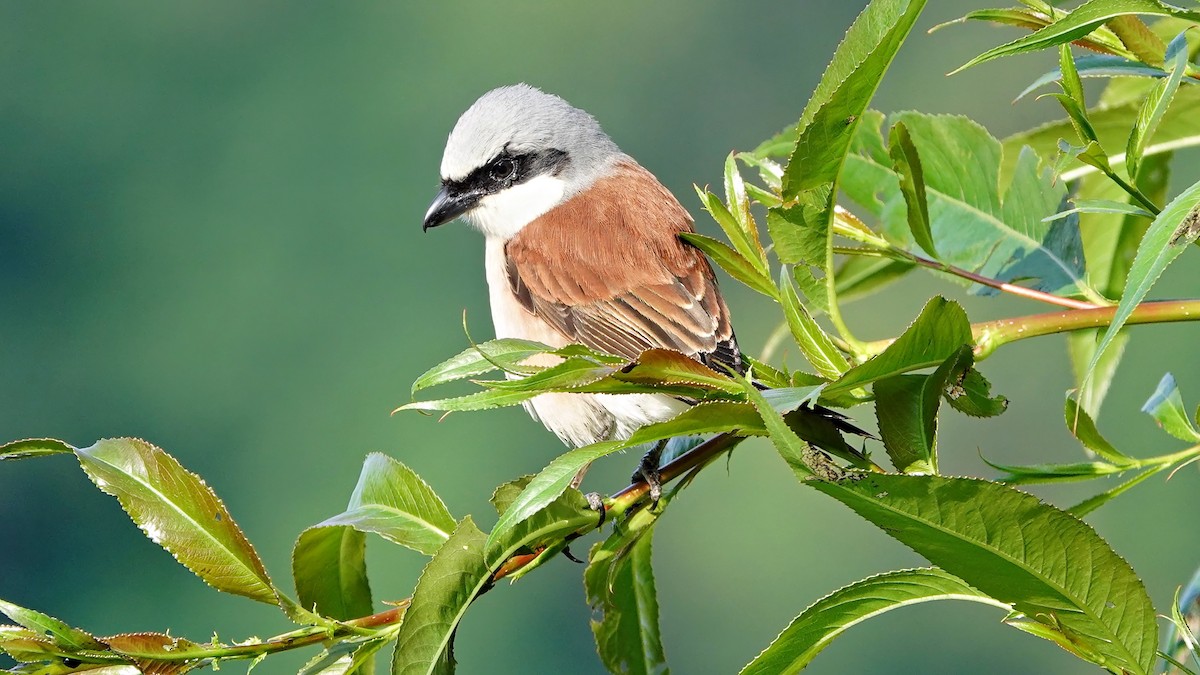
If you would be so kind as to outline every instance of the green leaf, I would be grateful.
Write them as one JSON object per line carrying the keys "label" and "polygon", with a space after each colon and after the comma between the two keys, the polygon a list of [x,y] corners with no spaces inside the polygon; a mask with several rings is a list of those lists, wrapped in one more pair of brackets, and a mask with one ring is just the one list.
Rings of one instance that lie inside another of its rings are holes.
{"label": "green leaf", "polygon": [[831,379],[836,379],[849,368],[849,363],[844,356],[799,300],[789,278],[784,273],[781,277],[782,304],[789,327],[800,350],[820,375]]}
{"label": "green leaf", "polygon": [[488,538],[488,549],[507,536],[509,531],[563,494],[578,471],[596,459],[620,450],[668,438],[711,433],[734,432],[746,435],[765,435],[760,418],[748,404],[728,402],[712,402],[695,405],[670,420],[642,427],[624,441],[605,441],[573,450],[559,456],[532,479],[515,500],[505,510]]}
{"label": "green leaf", "polygon": [[[783,196],[787,199],[795,198],[802,192],[836,183],[858,121],[892,60],[914,24],[925,4],[924,0],[872,0],[851,26],[805,108],[798,124],[797,142],[783,175]],[[832,201],[827,208],[832,215]]]}
{"label": "green leaf", "polygon": [[1125,15],[1111,20],[1106,23],[1107,28],[1115,33],[1122,43],[1136,56],[1138,60],[1151,65],[1159,66],[1163,65],[1166,48],[1161,39],[1143,22],[1135,16]]}
{"label": "green leaf", "polygon": [[1148,139],[1153,136],[1166,111],[1174,97],[1187,67],[1188,59],[1187,48],[1178,50],[1173,61],[1171,74],[1166,78],[1159,81],[1150,91],[1140,108],[1128,141],[1125,160],[1128,175],[1135,180],[1139,172],[1141,159]]}
{"label": "green leaf", "polygon": [[[1117,56],[1107,55],[1092,55],[1079,57],[1074,59],[1077,74],[1081,77],[1123,77],[1158,78],[1167,76],[1165,71]],[[1019,93],[1014,102],[1020,100],[1032,92],[1048,84],[1062,79],[1062,73],[1058,68],[1041,76]]]}
{"label": "green leaf", "polygon": [[1009,473],[1000,480],[1009,485],[1066,482],[1092,479],[1123,472],[1126,467],[1112,465],[1106,462],[1083,462],[1063,464],[1007,465],[992,462],[984,458],[985,462],[994,468]]}
{"label": "green leaf", "polygon": [[825,199],[805,200],[796,205],[769,209],[767,215],[768,230],[774,246],[774,252],[784,264],[798,264],[802,263],[820,268],[824,265],[826,258],[826,248],[829,235],[829,223],[824,212]]}
{"label": "green leaf", "polygon": [[1077,517],[1081,518],[1102,506],[1116,497],[1157,473],[1165,469],[1167,465],[1157,465],[1138,473],[1132,478],[1110,489],[1088,498],[1069,508],[1067,512]]}
{"label": "green leaf", "polygon": [[960,381],[947,388],[945,397],[951,407],[964,414],[974,417],[992,417],[1000,415],[1007,409],[1008,399],[1001,395],[992,396],[990,383],[977,369],[971,368]]}
{"label": "green leaf", "polygon": [[56,454],[71,454],[75,449],[71,445],[56,439],[38,438],[13,441],[0,445],[0,461]]}
{"label": "green leaf", "polygon": [[[938,260],[1004,282],[1020,282],[1045,292],[1073,293],[1088,292],[1077,224],[1070,220],[1046,222],[1045,218],[1059,211],[1067,192],[1065,186],[1054,181],[1049,169],[1040,168],[1036,154],[1018,148],[1011,153],[1019,157],[1008,181],[1001,181],[999,174],[1003,154],[999,142],[977,123],[962,117],[905,112],[892,117],[893,124],[903,123],[920,155],[933,240],[937,242]],[[871,112],[861,125],[854,152],[850,156],[841,184],[848,196],[881,220],[884,235],[903,249],[915,247],[906,202],[882,139],[883,116]],[[997,292],[956,276],[944,278],[972,287],[972,293],[989,294]]]}
{"label": "green leaf", "polygon": [[643,352],[638,358],[636,362],[613,376],[623,382],[643,384],[674,384],[695,386],[730,393],[739,393],[742,389],[727,376],[677,351],[666,349],[651,349]]}
{"label": "green leaf", "polygon": [[497,512],[497,515],[502,515],[511,505],[524,489],[525,489],[535,476],[532,474],[528,474],[502,484],[495,489],[489,500]]}
{"label": "green leaf", "polygon": [[922,168],[918,152],[903,122],[897,122],[888,133],[889,153],[892,159],[892,168],[899,178],[899,186],[907,207],[907,221],[914,240],[929,255],[934,259],[938,258],[931,229],[928,205]]}
{"label": "green leaf", "polygon": [[405,465],[380,453],[371,453],[364,463],[358,483],[351,497],[346,511],[321,522],[316,527],[348,526],[365,533],[375,533],[395,543],[431,556],[445,541],[455,526],[454,518],[445,505],[428,484]]}
{"label": "green leaf", "polygon": [[974,344],[970,324],[965,313],[959,304],[939,296],[932,299],[926,304],[921,313],[905,331],[881,353],[847,371],[838,379],[825,387],[822,394],[833,396],[890,377],[906,372],[940,365],[957,352],[962,346]]}
{"label": "green leaf", "polygon": [[484,551],[485,560],[490,569],[498,569],[506,560],[519,553],[539,553],[537,558],[507,577],[513,582],[555,556],[580,534],[598,527],[600,514],[590,508],[585,496],[578,489],[568,489],[548,504],[537,510],[498,536],[490,537]]}
{"label": "green leaf", "polygon": [[1075,62],[1072,56],[1069,44],[1062,44],[1060,48],[1060,68],[1061,78],[1060,83],[1064,93],[1086,112],[1086,103],[1081,80],[1075,66]]}
{"label": "green leaf", "polygon": [[751,211],[745,183],[739,171],[735,153],[731,152],[727,157],[724,168],[724,185],[728,207],[738,224],[749,244],[748,257],[758,269],[765,274],[768,270],[767,265],[767,257],[759,239],[758,231]]}
{"label": "green leaf", "polygon": [[1161,274],[1200,233],[1200,228],[1195,227],[1200,216],[1200,181],[1190,187],[1168,204],[1150,226],[1138,247],[1137,253],[1131,266],[1126,286],[1111,323],[1107,327],[1087,368],[1088,378],[1094,372],[1105,352],[1136,306],[1143,301]]}
{"label": "green leaf", "polygon": [[[781,456],[799,479],[803,480],[814,476],[833,477],[840,475],[841,471],[826,457],[814,450],[811,444],[816,443],[829,450],[834,451],[838,442],[846,446],[837,429],[830,429],[831,420],[821,418],[819,428],[806,427],[805,423],[817,422],[818,415],[806,409],[796,411],[797,418],[787,419],[771,402],[768,398],[748,381],[743,379],[742,383],[746,391],[747,398],[761,418],[765,430]],[[830,431],[834,432],[832,442],[828,438]]]}
{"label": "green leaf", "polygon": [[871,474],[853,476],[837,481],[808,481],[809,485],[845,503],[862,516],[938,566],[999,601],[1009,604],[1044,630],[1060,633],[1078,655],[1109,668],[1144,674],[1152,671],[1157,641],[1155,613],[1143,585],[1131,568],[1088,525],[1032,496],[998,484],[975,479]]}
{"label": "green leaf", "polygon": [[1131,14],[1144,14],[1160,16],[1173,16],[1193,20],[1200,20],[1200,13],[1182,10],[1168,6],[1156,0],[1089,0],[1061,19],[1048,26],[1016,40],[984,52],[957,69],[953,73],[1000,57],[1042,49],[1068,43],[1081,38],[1115,17]]}
{"label": "green leaf", "polygon": [[[1200,87],[1192,86],[1179,89],[1174,98],[1174,103],[1165,113],[1143,154],[1143,158],[1176,149],[1200,145],[1200,115],[1193,114],[1200,104]],[[1070,120],[1060,120],[1006,137],[1002,142],[1004,150],[1000,173],[1002,182],[1013,175],[1016,168],[1019,152],[1023,146],[1029,146],[1042,158],[1048,160],[1057,154],[1059,140],[1067,137],[1073,129]],[[1120,147],[1125,144],[1131,126],[1140,108],[1142,97],[1113,104],[1103,104],[1089,110],[1089,120],[1101,143],[1108,147]],[[1073,180],[1095,172],[1094,168],[1073,163],[1072,167],[1062,176],[1064,180]],[[1111,157],[1112,165],[1124,164],[1124,154]]]}
{"label": "green leaf", "polygon": [[773,675],[798,672],[804,668],[831,642],[850,628],[868,619],[898,608],[936,600],[965,600],[987,604],[1007,610],[1011,607],[976,590],[960,579],[936,567],[895,571],[866,578],[839,589],[810,606],[794,619],[767,648],[741,670],[741,675]]}
{"label": "green leaf", "polygon": [[372,614],[372,603],[365,562],[366,543],[364,534],[348,526],[318,526],[305,529],[298,538],[292,553],[292,568],[299,604],[304,608],[326,617],[343,621]]}
{"label": "green leaf", "polygon": [[849,256],[837,270],[835,289],[839,298],[844,302],[870,294],[899,279],[915,268],[914,264],[883,257],[861,256]]}
{"label": "green leaf", "polygon": [[941,400],[948,386],[962,378],[973,362],[971,348],[964,345],[944,362],[931,375],[901,375],[876,381],[873,388],[879,429],[886,450],[894,465],[903,473],[938,473],[936,447],[937,415]]}
{"label": "green leaf", "polygon": [[685,232],[677,235],[683,240],[701,250],[734,279],[768,297],[776,298],[778,292],[770,278],[765,276],[749,261],[729,246],[718,240],[698,234]]}
{"label": "green leaf", "polygon": [[0,599],[0,612],[16,623],[43,638],[50,639],[55,646],[72,653],[86,650],[107,651],[107,647],[85,631],[75,628],[51,616],[13,604]]}
{"label": "green leaf", "polygon": [[[666,673],[667,667],[659,629],[659,610],[651,557],[653,518],[647,527],[635,527],[627,524],[617,529],[604,541],[593,546],[584,578],[588,604],[592,611],[591,626],[601,660],[610,672],[634,675]],[[633,518],[642,520],[651,514],[641,510]]]}
{"label": "green leaf", "polygon": [[457,397],[419,401],[414,401],[396,408],[393,413],[409,410],[454,412],[487,410],[518,405],[536,396],[540,392],[532,391],[512,391],[500,389],[493,389],[473,393]]}
{"label": "green leaf", "polygon": [[1074,199],[1075,207],[1061,211],[1045,219],[1047,221],[1057,220],[1073,214],[1086,213],[1118,214],[1136,216],[1142,218],[1153,219],[1153,214],[1141,207],[1125,202],[1109,200],[1096,200]]}
{"label": "green leaf", "polygon": [[388,644],[391,640],[375,638],[377,639],[362,639],[346,640],[329,647],[315,656],[299,671],[297,675],[367,675],[372,671],[366,670],[375,653]]}
{"label": "green leaf", "polygon": [[1112,464],[1124,467],[1128,467],[1137,464],[1135,460],[1116,449],[1099,431],[1090,415],[1077,401],[1077,396],[1069,392],[1065,402],[1064,417],[1068,430],[1089,450]]}
{"label": "green leaf", "polygon": [[391,671],[393,675],[447,675],[453,672],[452,642],[457,627],[471,602],[491,581],[490,571],[484,561],[483,551],[484,535],[467,515],[422,571],[397,636]]}
{"label": "green leaf", "polygon": [[75,450],[83,470],[102,491],[117,498],[122,507],[148,538],[168,551],[182,564],[215,589],[276,605],[280,600],[256,552],[216,495],[199,477],[183,468],[175,459],[156,446],[138,438],[103,439],[92,446]]}
{"label": "green leaf", "polygon": [[762,275],[767,274],[765,257],[747,231],[714,193],[697,188],[697,192],[704,207],[721,228],[737,253]]}
{"label": "green leaf", "polygon": [[490,372],[497,369],[498,365],[513,368],[532,356],[553,350],[549,346],[533,341],[505,338],[474,345],[455,356],[435,366],[423,374],[413,383],[411,391],[414,395],[419,391],[433,386]]}
{"label": "green leaf", "polygon": [[1200,443],[1200,436],[1184,408],[1182,398],[1174,378],[1171,374],[1167,373],[1162,378],[1155,391],[1142,407],[1141,411],[1150,415],[1168,433],[1176,438],[1191,443]]}

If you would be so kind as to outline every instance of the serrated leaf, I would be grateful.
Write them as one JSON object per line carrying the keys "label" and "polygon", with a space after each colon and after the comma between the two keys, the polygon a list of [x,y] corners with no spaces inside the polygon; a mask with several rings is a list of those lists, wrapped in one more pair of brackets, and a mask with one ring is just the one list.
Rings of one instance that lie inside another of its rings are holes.
{"label": "serrated leaf", "polygon": [[1149,673],[1153,666],[1157,641],[1155,613],[1141,581],[1130,567],[1088,525],[1032,496],[998,484],[975,479],[873,474],[832,481],[808,481],[809,485],[845,503],[862,516],[943,569],[1050,630],[1067,635],[1080,656],[1110,668],[1123,668],[1132,673]]}
{"label": "serrated leaf", "polygon": [[51,616],[13,604],[0,599],[0,612],[21,626],[37,634],[41,638],[47,638],[59,647],[70,652],[77,652],[83,650],[104,650],[108,648],[87,632],[71,626]]}
{"label": "serrated leaf", "polygon": [[996,463],[983,458],[990,467],[1009,473],[1001,478],[1001,482],[1011,485],[1066,482],[1092,479],[1123,472],[1127,468],[1103,462],[1083,462],[1060,464],[1008,465]]}
{"label": "serrated leaf", "polygon": [[497,515],[502,515],[528,485],[535,476],[534,474],[528,474],[502,484],[497,486],[489,500],[497,512]]}
{"label": "serrated leaf", "polygon": [[428,370],[414,381],[410,392],[415,395],[419,391],[437,385],[487,373],[496,369],[498,364],[507,367],[516,366],[532,356],[550,351],[552,348],[534,341],[505,338],[481,343],[470,348]]}
{"label": "serrated leaf", "polygon": [[1176,438],[1191,443],[1200,443],[1200,436],[1185,410],[1180,392],[1173,376],[1168,372],[1162,378],[1155,391],[1142,407],[1141,411],[1150,415],[1168,433]]}
{"label": "serrated leaf", "polygon": [[374,639],[365,641],[359,640],[339,642],[314,656],[296,675],[369,675],[365,668],[377,652],[391,641],[387,639]]}
{"label": "serrated leaf", "polygon": [[445,505],[428,484],[407,466],[381,453],[370,453],[364,463],[359,479],[345,512],[321,522],[316,527],[348,526],[362,532],[376,533],[393,542],[431,556],[444,542],[456,525],[454,519]]}
{"label": "serrated leaf", "polygon": [[469,394],[457,397],[419,401],[415,401],[399,406],[392,413],[409,410],[455,412],[488,410],[518,405],[536,396],[540,392],[520,391],[511,391],[500,389],[493,389]]}
{"label": "serrated leaf", "polygon": [[1067,209],[1046,218],[1048,222],[1064,218],[1070,215],[1086,213],[1128,215],[1151,219],[1153,218],[1153,214],[1141,207],[1125,202],[1106,200],[1095,200],[1075,199],[1071,201],[1077,205],[1073,208]]}
{"label": "serrated leaf", "polygon": [[[1124,77],[1157,78],[1165,77],[1167,73],[1163,70],[1130,60],[1121,56],[1107,55],[1090,55],[1074,58],[1077,74],[1081,77]],[[1061,80],[1062,74],[1058,68],[1041,76],[1023,90],[1016,98],[1014,102],[1022,99],[1030,93],[1050,83]]]}
{"label": "serrated leaf", "polygon": [[873,0],[856,19],[841,42],[804,110],[798,124],[797,143],[783,175],[783,196],[789,200],[801,192],[836,182],[858,121],[888,67],[925,5],[925,1]]}
{"label": "serrated leaf", "polygon": [[1151,89],[1139,110],[1128,140],[1125,160],[1127,172],[1132,179],[1136,179],[1139,172],[1141,160],[1147,140],[1152,137],[1177,91],[1188,64],[1188,54],[1186,49],[1179,49],[1173,59],[1171,74],[1157,83]]}
{"label": "serrated leaf", "polygon": [[1064,417],[1068,430],[1082,443],[1084,447],[1113,464],[1126,467],[1134,465],[1137,461],[1118,450],[1100,433],[1089,413],[1080,406],[1075,395],[1068,393],[1064,408]]}
{"label": "serrated leaf", "polygon": [[899,279],[915,268],[914,264],[883,257],[861,256],[848,256],[837,270],[835,277],[835,289],[838,297],[845,302],[868,295]]}
{"label": "serrated leaf", "polygon": [[762,275],[766,275],[765,259],[757,245],[751,240],[751,236],[716,195],[706,190],[702,190],[697,187],[697,193],[701,200],[702,204],[721,228],[737,253]]}
{"label": "serrated leaf", "polygon": [[599,381],[613,374],[619,369],[615,366],[597,363],[585,357],[569,357],[554,365],[542,369],[538,372],[519,378],[489,381],[476,381],[477,383],[492,389],[513,392],[539,392],[582,387]]}
{"label": "serrated leaf", "polygon": [[[1008,182],[1002,182],[999,173],[1003,156],[1000,143],[978,124],[964,117],[927,115],[909,112],[893,116],[892,123],[903,122],[920,154],[928,204],[932,238],[937,244],[940,261],[1001,281],[1022,283],[1051,294],[1088,292],[1077,223],[1069,220],[1045,222],[1045,218],[1059,211],[1067,192],[1064,185],[1054,182],[1049,169],[1040,168],[1037,156],[1029,151],[1015,150],[1019,158]],[[850,155],[841,185],[850,198],[881,219],[883,234],[903,248],[912,248],[915,244],[909,227],[906,203],[882,141],[882,116],[873,112],[861,124],[854,152]],[[971,287],[974,294],[993,294],[994,290],[957,277],[945,277]]]}
{"label": "serrated leaf", "polygon": [[797,204],[769,209],[767,215],[767,223],[774,250],[780,261],[786,264],[806,264],[820,268],[825,264],[827,243],[829,236],[829,224],[824,207],[826,200],[822,194],[820,199],[802,200]]}
{"label": "serrated leaf", "polygon": [[1009,606],[976,590],[956,577],[935,567],[895,571],[870,577],[844,587],[814,603],[797,616],[764,651],[740,671],[741,675],[772,675],[794,673],[803,669],[829,644],[848,629],[868,619],[898,608],[936,600],[965,600],[987,604],[1008,610]]}
{"label": "serrated leaf", "polygon": [[1192,12],[1171,7],[1155,0],[1089,0],[1052,24],[1011,42],[989,50],[967,62],[953,72],[957,73],[965,69],[997,58],[1046,48],[1068,43],[1083,37],[1113,18],[1130,14],[1143,14],[1159,16],[1173,16],[1195,21],[1200,19],[1200,12]]}
{"label": "serrated leaf", "polygon": [[296,542],[292,555],[292,568],[299,604],[304,608],[326,617],[342,621],[372,614],[371,592],[366,571],[365,557],[366,543],[364,534],[348,526],[316,526],[303,531]]}
{"label": "serrated leaf", "polygon": [[214,588],[270,604],[278,604],[279,598],[256,552],[215,493],[197,476],[183,468],[175,459],[156,446],[139,439],[120,438],[101,440],[92,446],[75,450],[83,470],[102,491],[115,497],[146,536],[169,552],[182,564]]}
{"label": "serrated leaf", "polygon": [[718,240],[695,233],[679,233],[679,237],[686,242],[698,248],[734,279],[762,294],[772,298],[777,297],[777,290],[769,278],[764,276],[753,264],[732,248]]}
{"label": "serrated leaf", "polygon": [[1200,181],[1191,186],[1166,206],[1150,226],[1138,247],[1136,256],[1130,268],[1126,287],[1112,320],[1106,329],[1087,368],[1088,377],[1095,371],[1098,363],[1136,306],[1142,302],[1162,273],[1200,233],[1200,229],[1192,227],[1200,216]]}
{"label": "serrated leaf", "polygon": [[899,178],[899,184],[907,209],[907,221],[911,234],[918,245],[935,260],[938,256],[932,234],[923,172],[919,154],[903,122],[898,122],[890,129],[888,137],[892,168]]}
{"label": "serrated leaf", "polygon": [[[1143,158],[1176,149],[1200,145],[1200,115],[1193,114],[1200,104],[1200,87],[1192,86],[1179,89],[1174,99],[1174,103],[1165,113],[1143,154]],[[1000,174],[1002,182],[1013,175],[1016,167],[1018,154],[1023,146],[1029,146],[1043,159],[1048,160],[1057,154],[1059,140],[1071,134],[1071,121],[1060,120],[1008,136],[1002,141],[1004,150]],[[1125,144],[1132,123],[1140,107],[1142,98],[1138,97],[1115,104],[1101,105],[1090,109],[1088,118],[1101,143],[1108,147],[1119,147]],[[1095,173],[1095,169],[1073,162],[1073,166],[1061,176],[1063,180],[1074,180],[1086,175]],[[1126,157],[1122,154],[1109,158],[1113,165],[1123,164]]]}
{"label": "serrated leaf", "polygon": [[1157,473],[1165,469],[1166,465],[1158,465],[1144,470],[1133,477],[1105,491],[1084,500],[1067,509],[1067,512],[1077,517],[1081,518],[1102,506],[1116,497]]}
{"label": "serrated leaf", "polygon": [[447,675],[453,672],[452,641],[458,625],[470,604],[491,579],[490,571],[484,561],[483,548],[485,538],[468,515],[458,525],[423,570],[396,638],[396,647],[391,669],[392,675]]}
{"label": "serrated leaf", "polygon": [[787,322],[798,347],[810,363],[821,375],[830,379],[836,379],[849,368],[849,363],[844,355],[839,351],[830,338],[801,303],[789,278],[784,274],[780,281],[781,301]]}
{"label": "serrated leaf", "polygon": [[587,600],[592,612],[591,627],[601,659],[610,672],[634,675],[662,674],[668,672],[659,629],[659,612],[656,587],[651,562],[653,520],[647,527],[619,527],[604,541],[593,546],[584,578]]}
{"label": "serrated leaf", "polygon": [[730,393],[740,392],[741,388],[727,376],[677,351],[666,349],[651,349],[643,352],[634,363],[613,376],[623,382],[646,384],[677,384],[697,386]]}
{"label": "serrated leaf", "polygon": [[487,548],[491,549],[520,523],[561,496],[580,469],[599,458],[620,450],[673,437],[711,433],[734,432],[744,435],[765,435],[761,421],[752,407],[744,403],[724,402],[711,402],[694,406],[670,420],[642,427],[624,441],[605,441],[573,450],[559,456],[534,477],[504,512],[489,536]]}
{"label": "serrated leaf", "polygon": [[938,473],[936,448],[938,408],[947,386],[961,379],[973,362],[971,347],[963,346],[929,375],[900,375],[876,381],[874,385],[875,405],[880,434],[888,454],[896,468],[904,473]]}
{"label": "serrated leaf", "polygon": [[932,299],[926,304],[921,313],[899,337],[881,353],[847,371],[839,378],[825,387],[822,394],[831,396],[858,388],[879,380],[911,371],[940,365],[963,346],[974,344],[969,321],[960,305],[939,296]]}
{"label": "serrated leaf", "polygon": [[948,387],[945,394],[945,399],[955,410],[973,417],[992,417],[1000,415],[1007,409],[1008,399],[1002,395],[992,396],[991,391],[991,384],[978,370],[970,368],[956,386]]}
{"label": "serrated leaf", "polygon": [[74,447],[58,439],[38,438],[13,441],[0,445],[0,461],[4,460],[21,459],[30,457],[60,454],[69,454],[74,452]]}

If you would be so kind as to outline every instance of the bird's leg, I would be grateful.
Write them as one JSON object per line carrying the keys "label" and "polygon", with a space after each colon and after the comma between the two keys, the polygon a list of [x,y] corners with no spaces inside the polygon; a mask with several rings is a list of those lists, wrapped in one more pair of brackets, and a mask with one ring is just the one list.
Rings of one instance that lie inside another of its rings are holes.
{"label": "bird's leg", "polygon": [[[599,493],[593,492],[589,492],[584,495],[591,510],[598,512],[599,516],[599,520],[597,527],[603,526],[606,518],[606,508],[603,501],[603,497]],[[579,469],[569,484],[571,488],[578,489],[581,484],[584,477],[590,467],[590,462]]]}
{"label": "bird's leg", "polygon": [[641,459],[638,469],[631,478],[632,482],[643,481],[647,484],[652,507],[656,507],[661,497],[662,491],[662,484],[659,470],[663,451],[669,439],[664,439],[657,442]]}

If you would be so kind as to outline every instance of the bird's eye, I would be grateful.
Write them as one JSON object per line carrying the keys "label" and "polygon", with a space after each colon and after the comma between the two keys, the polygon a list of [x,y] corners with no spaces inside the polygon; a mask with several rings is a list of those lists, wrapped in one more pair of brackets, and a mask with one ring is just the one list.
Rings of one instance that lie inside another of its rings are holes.
{"label": "bird's eye", "polygon": [[515,161],[511,158],[506,157],[502,157],[495,160],[491,165],[489,172],[492,179],[498,182],[509,180],[515,175],[517,166]]}

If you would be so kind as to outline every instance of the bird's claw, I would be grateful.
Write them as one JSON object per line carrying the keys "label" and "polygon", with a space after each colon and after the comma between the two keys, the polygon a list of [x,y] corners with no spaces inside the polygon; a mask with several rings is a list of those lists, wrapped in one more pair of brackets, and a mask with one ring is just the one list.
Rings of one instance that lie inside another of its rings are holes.
{"label": "bird's claw", "polygon": [[590,492],[584,495],[589,509],[598,512],[599,516],[599,520],[597,524],[597,528],[603,525],[606,519],[607,511],[603,497],[598,493],[594,492]]}

